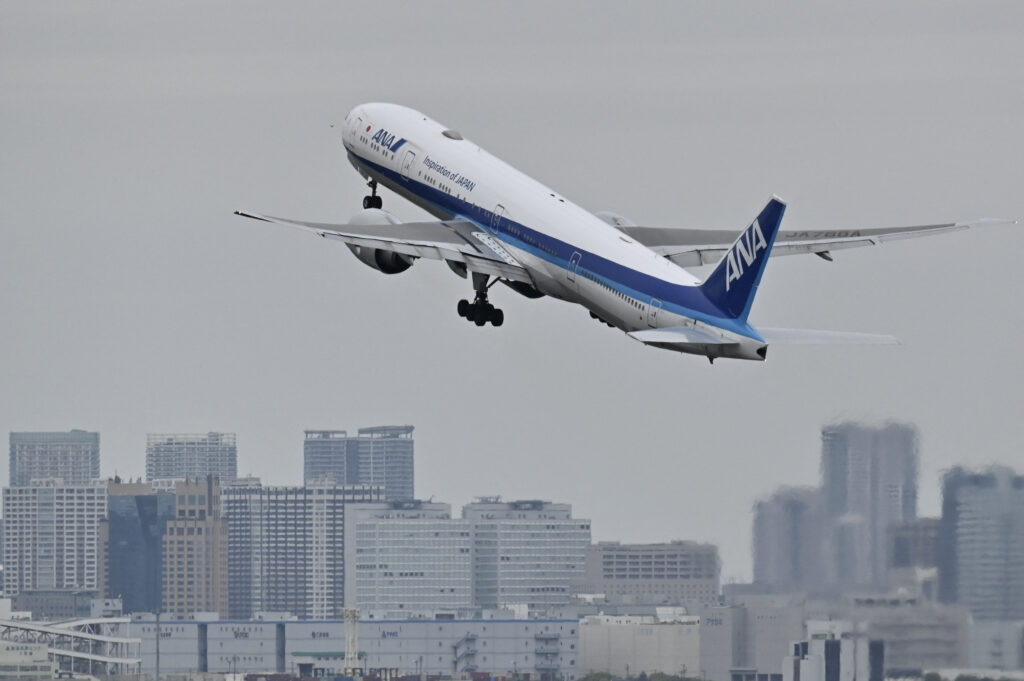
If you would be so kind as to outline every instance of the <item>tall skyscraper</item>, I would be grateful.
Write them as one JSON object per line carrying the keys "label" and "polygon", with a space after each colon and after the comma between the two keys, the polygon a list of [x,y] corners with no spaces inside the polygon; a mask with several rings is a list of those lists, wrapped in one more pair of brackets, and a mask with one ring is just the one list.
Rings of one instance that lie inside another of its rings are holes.
{"label": "tall skyscraper", "polygon": [[822,498],[827,525],[825,541],[828,548],[824,567],[831,583],[839,585],[883,585],[886,577],[886,547],[889,525],[916,519],[918,458],[917,430],[911,425],[892,423],[877,428],[855,423],[827,425],[822,431]]}
{"label": "tall skyscraper", "polygon": [[811,590],[819,586],[821,578],[820,559],[822,533],[821,494],[819,489],[806,487],[788,487],[777,490],[770,498],[756,502],[754,509],[753,537],[754,582],[780,592]]}
{"label": "tall skyscraper", "polygon": [[33,479],[62,479],[66,485],[85,485],[98,478],[100,474],[99,443],[99,433],[79,430],[72,430],[68,432],[10,432],[9,483],[11,487],[28,486]]}
{"label": "tall skyscraper", "polygon": [[159,612],[162,606],[164,567],[164,541],[168,522],[175,517],[176,497],[173,491],[167,490],[158,493],[149,483],[128,483],[116,480],[108,482],[108,516],[100,522],[101,591],[106,598],[122,598],[123,612]]}
{"label": "tall skyscraper", "polygon": [[473,535],[473,567],[474,599],[478,607],[493,608],[525,604],[532,612],[567,605],[585,577],[586,554],[591,542],[590,520],[572,518],[571,505],[535,500],[503,502],[497,498],[482,498],[463,507],[463,519],[471,522]]}
{"label": "tall skyscraper", "polygon": [[175,504],[174,517],[166,522],[166,531],[162,539],[163,547],[163,611],[182,618],[196,612],[215,612],[223,616],[228,612],[227,567],[227,527],[221,515],[220,484],[214,476],[208,476],[204,479],[176,481],[174,485]]}
{"label": "tall skyscraper", "polygon": [[223,484],[237,478],[237,451],[235,434],[211,432],[206,434],[149,434],[147,438],[146,461],[146,480],[151,481],[163,479],[201,479],[211,475],[217,477]]}
{"label": "tall skyscraper", "polygon": [[65,485],[62,480],[35,480],[31,486],[3,488],[4,557],[4,589],[6,597],[13,597],[23,590],[97,589],[100,581],[99,540],[99,523],[107,514],[106,482],[96,481],[82,485]]}
{"label": "tall skyscraper", "polygon": [[471,526],[468,520],[452,519],[449,504],[417,501],[397,501],[388,503],[351,504],[346,507],[346,604],[358,607],[364,611],[379,611],[386,617],[430,616],[437,611],[459,612],[473,607],[473,576]]}
{"label": "tall skyscraper", "polygon": [[330,474],[338,484],[371,485],[382,487],[386,501],[410,500],[414,498],[414,453],[413,426],[380,426],[359,429],[356,437],[350,437],[346,431],[330,430],[305,430],[304,451],[304,480],[309,481]]}
{"label": "tall skyscraper", "polygon": [[1005,467],[993,467],[981,472],[970,472],[958,467],[944,474],[942,512],[939,529],[939,594],[941,600],[960,604],[968,608],[977,620],[1024,620],[1024,477]]}
{"label": "tall skyscraper", "polygon": [[302,618],[323,619],[338,617],[344,604],[346,568],[352,568],[345,560],[345,521],[347,505],[356,506],[361,502],[380,502],[381,489],[373,486],[345,486],[326,479],[312,481],[303,487],[263,487],[257,478],[238,479],[223,489],[223,500],[228,529],[228,564],[229,617],[247,620],[258,612],[287,612]]}

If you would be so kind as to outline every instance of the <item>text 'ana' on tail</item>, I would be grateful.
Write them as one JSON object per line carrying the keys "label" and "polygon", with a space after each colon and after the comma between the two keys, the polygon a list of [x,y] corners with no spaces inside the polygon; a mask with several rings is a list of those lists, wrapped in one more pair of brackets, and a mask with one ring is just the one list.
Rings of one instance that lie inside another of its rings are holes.
{"label": "text 'ana' on tail", "polygon": [[776,238],[786,205],[774,195],[758,216],[739,236],[722,258],[711,274],[701,286],[704,296],[727,316],[745,322],[771,250]]}

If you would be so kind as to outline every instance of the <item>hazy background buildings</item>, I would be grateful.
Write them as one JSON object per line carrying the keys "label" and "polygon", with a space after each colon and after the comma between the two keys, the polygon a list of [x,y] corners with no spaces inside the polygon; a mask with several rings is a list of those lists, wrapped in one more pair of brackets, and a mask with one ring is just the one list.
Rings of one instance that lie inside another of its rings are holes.
{"label": "hazy background buildings", "polygon": [[[172,634],[164,660],[170,669],[281,671],[308,630],[288,622],[318,622],[318,644],[305,652],[314,668],[328,670],[344,636],[344,609],[359,608],[363,630],[380,624],[397,642],[371,645],[367,660],[433,671],[515,668],[570,679],[587,671],[669,670],[724,681],[769,674],[769,681],[782,681],[780,663],[813,675],[820,627],[865,645],[827,655],[876,654],[857,663],[880,673],[915,676],[925,669],[976,665],[1010,670],[1024,665],[1024,614],[1020,576],[1024,546],[1024,477],[1005,466],[979,471],[954,468],[943,479],[943,512],[940,518],[916,518],[920,453],[919,434],[911,424],[842,422],[820,428],[820,487],[782,487],[752,507],[754,581],[722,583],[722,563],[717,545],[689,540],[648,543],[593,540],[591,520],[578,517],[569,503],[481,496],[454,513],[450,504],[433,500],[387,499],[388,470],[414,483],[412,426],[363,428],[354,439],[344,431],[307,431],[301,441],[307,463],[321,467],[301,486],[265,485],[257,478],[97,479],[69,486],[59,477],[34,477],[3,490],[4,586],[15,607],[41,620],[134,613],[131,622],[105,620],[105,635],[139,637],[146,669],[154,663],[156,631],[151,613],[162,612]],[[237,461],[234,440],[215,432],[205,436],[158,436],[165,459],[193,471]],[[44,465],[49,449],[17,450],[24,434],[12,433],[11,459],[43,476],[80,466],[74,458]],[[457,622],[464,634],[433,632],[422,627],[432,622]],[[35,440],[61,442],[63,433],[38,433]],[[351,483],[377,471],[377,484]],[[523,631],[501,623],[530,622]]]}
{"label": "hazy background buildings", "polygon": [[[899,559],[906,565],[910,559],[907,534],[916,519],[919,460],[919,439],[915,428],[907,424],[889,423],[879,427],[850,422],[825,426],[821,431],[820,488],[782,488],[754,506],[753,549],[755,581],[778,591],[807,590],[816,593],[885,588],[889,582],[894,543],[898,538]],[[897,539],[893,534],[897,528],[904,528]]]}
{"label": "hazy background buildings", "polygon": [[943,478],[943,513],[938,532],[938,549],[940,557],[940,595],[945,602],[960,603],[968,607],[976,618],[986,620],[1024,620],[1024,476],[1007,467],[995,467],[982,471],[973,472],[958,468],[949,471]]}

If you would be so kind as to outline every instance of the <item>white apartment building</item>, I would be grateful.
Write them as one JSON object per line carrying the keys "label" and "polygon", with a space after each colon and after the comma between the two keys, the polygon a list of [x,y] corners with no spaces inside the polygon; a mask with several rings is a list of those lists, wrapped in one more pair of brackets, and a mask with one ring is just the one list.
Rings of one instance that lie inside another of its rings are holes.
{"label": "white apartment building", "polygon": [[463,519],[472,525],[474,599],[478,608],[493,608],[526,605],[530,611],[541,611],[567,605],[585,576],[586,554],[591,542],[591,520],[573,518],[571,505],[536,500],[502,501],[498,498],[481,498],[463,507]]}
{"label": "white apartment building", "polygon": [[437,611],[458,612],[473,608],[471,526],[467,521],[451,518],[450,504],[416,501],[348,504],[345,510],[345,562],[347,570],[345,582],[345,603],[377,617],[401,617],[420,616]]}
{"label": "white apartment building", "polygon": [[107,483],[102,481],[76,485],[65,485],[61,479],[34,480],[30,486],[3,488],[4,589],[6,597],[13,597],[23,590],[76,589],[97,589],[100,581],[99,540],[99,522],[107,515]]}

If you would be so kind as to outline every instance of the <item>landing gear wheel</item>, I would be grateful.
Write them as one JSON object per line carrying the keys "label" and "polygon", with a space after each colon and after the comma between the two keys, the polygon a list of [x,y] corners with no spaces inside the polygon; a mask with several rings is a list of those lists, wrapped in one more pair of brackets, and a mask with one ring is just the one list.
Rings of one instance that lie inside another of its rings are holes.
{"label": "landing gear wheel", "polygon": [[369,209],[373,208],[378,209],[382,208],[382,198],[376,195],[377,185],[376,180],[372,180],[366,184],[371,188],[371,194],[368,196],[364,196],[362,204],[364,209]]}
{"label": "landing gear wheel", "polygon": [[489,322],[494,326],[502,326],[504,319],[503,311],[494,307],[488,300],[487,292],[491,285],[498,280],[488,283],[489,277],[475,272],[472,277],[476,294],[472,303],[464,299],[460,300],[457,305],[457,310],[459,315],[478,326],[483,326]]}

